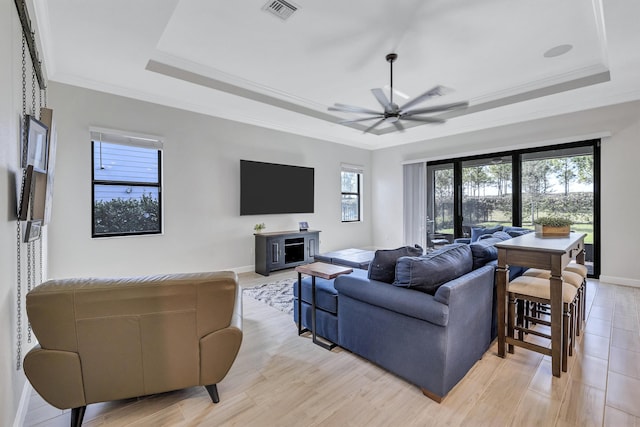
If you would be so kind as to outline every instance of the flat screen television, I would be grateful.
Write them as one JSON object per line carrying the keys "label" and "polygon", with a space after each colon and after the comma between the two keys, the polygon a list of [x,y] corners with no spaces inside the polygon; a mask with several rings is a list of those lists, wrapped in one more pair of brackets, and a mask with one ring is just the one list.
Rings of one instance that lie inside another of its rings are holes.
{"label": "flat screen television", "polygon": [[314,213],[314,168],[245,160],[240,160],[240,188],[241,192],[240,203],[240,215],[278,214],[295,213]]}

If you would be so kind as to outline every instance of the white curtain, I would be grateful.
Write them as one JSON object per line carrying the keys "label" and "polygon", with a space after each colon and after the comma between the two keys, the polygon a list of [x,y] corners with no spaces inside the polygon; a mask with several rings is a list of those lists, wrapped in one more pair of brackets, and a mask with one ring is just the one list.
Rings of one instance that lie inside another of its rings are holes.
{"label": "white curtain", "polygon": [[404,241],[406,245],[411,245],[418,244],[427,249],[427,221],[426,208],[426,163],[422,162],[421,163],[407,164],[403,166],[403,193]]}

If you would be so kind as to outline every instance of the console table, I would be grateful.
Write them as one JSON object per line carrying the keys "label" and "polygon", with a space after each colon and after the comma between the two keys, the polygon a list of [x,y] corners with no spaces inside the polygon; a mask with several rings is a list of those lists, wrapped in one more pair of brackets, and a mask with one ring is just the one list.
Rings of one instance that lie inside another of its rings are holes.
{"label": "console table", "polygon": [[310,230],[308,231],[288,231],[261,233],[254,234],[255,238],[255,272],[267,276],[272,271],[295,267],[299,265],[305,264],[313,262],[315,256],[319,251],[319,230]]}
{"label": "console table", "polygon": [[311,276],[312,282],[311,292],[312,298],[312,321],[311,330],[313,343],[314,343],[328,350],[332,349],[337,345],[334,343],[325,343],[317,339],[316,328],[316,277],[320,277],[327,280],[331,280],[342,274],[349,274],[353,272],[352,268],[320,262],[313,263],[299,266],[295,269],[298,274],[297,288],[298,296],[298,316],[297,320],[298,326],[298,335],[310,330],[302,327],[302,274],[306,274]]}
{"label": "console table", "polygon": [[586,234],[572,232],[566,237],[544,237],[534,233],[526,234],[494,245],[498,248],[498,259],[496,276],[497,280],[498,350],[498,356],[505,358],[505,348],[508,343],[508,352],[513,354],[513,345],[520,345],[519,341],[506,337],[505,322],[507,300],[508,270],[509,265],[550,270],[551,274],[550,284],[551,318],[551,344],[552,372],[554,376],[559,377],[561,373],[562,325],[562,272],[571,259],[575,258],[577,263],[584,264],[584,238]]}

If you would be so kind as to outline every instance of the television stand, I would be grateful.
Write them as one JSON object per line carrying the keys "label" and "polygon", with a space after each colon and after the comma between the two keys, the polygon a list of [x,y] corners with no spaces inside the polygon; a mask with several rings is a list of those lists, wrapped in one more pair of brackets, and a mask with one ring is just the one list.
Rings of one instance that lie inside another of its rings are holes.
{"label": "television stand", "polygon": [[255,238],[255,272],[267,276],[272,271],[296,267],[296,266],[313,262],[315,256],[319,251],[319,230],[309,230],[307,231],[290,231],[259,233],[254,234]]}

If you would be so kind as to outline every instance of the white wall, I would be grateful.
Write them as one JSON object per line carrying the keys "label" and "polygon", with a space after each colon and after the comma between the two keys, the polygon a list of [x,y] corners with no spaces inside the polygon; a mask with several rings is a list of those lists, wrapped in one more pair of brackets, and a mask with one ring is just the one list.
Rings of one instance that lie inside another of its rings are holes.
{"label": "white wall", "polygon": [[[0,384],[0,426],[9,426],[13,424],[18,410],[22,391],[25,385],[25,378],[22,370],[16,370],[16,357],[17,339],[16,335],[17,315],[17,279],[16,266],[17,254],[16,227],[16,176],[21,174],[19,163],[21,100],[21,31],[14,2],[10,0],[0,0],[0,200]],[[26,315],[24,308],[24,296],[26,292],[26,277],[22,283],[21,302],[22,334],[22,356],[28,351],[30,346],[27,342]],[[23,273],[26,271],[25,255],[26,251],[25,245],[21,244]],[[29,95],[31,86],[30,81],[31,67],[27,64]]]}
{"label": "white wall", "polygon": [[[58,150],[53,217],[50,233],[49,277],[125,275],[167,272],[227,269],[248,270],[253,263],[253,223],[266,222],[269,231],[295,229],[298,221],[307,220],[313,228],[321,230],[321,251],[350,247],[395,247],[402,244],[402,162],[420,159],[435,159],[576,141],[605,134],[602,145],[602,279],[621,284],[640,285],[640,263],[634,262],[635,243],[640,237],[640,228],[635,225],[635,213],[640,211],[640,199],[635,197],[634,165],[639,154],[640,103],[630,103],[578,113],[527,122],[370,152],[353,148],[269,130],[70,86],[52,83],[49,90],[49,104],[54,110],[58,128]],[[165,140],[164,162],[165,235],[106,239],[90,239],[90,146],[88,130],[91,125],[162,136]],[[309,215],[238,216],[240,158],[316,167],[316,213]],[[359,224],[340,223],[339,170],[341,162],[365,165],[366,170],[364,222]]]}
{"label": "white wall", "polygon": [[423,159],[439,159],[528,147],[554,144],[584,140],[595,135],[609,133],[610,137],[603,138],[601,149],[602,158],[601,217],[602,246],[601,261],[601,280],[622,284],[640,286],[640,264],[636,259],[640,237],[638,222],[640,203],[637,186],[638,162],[640,155],[640,102],[636,102],[506,126],[375,151],[372,158],[374,192],[372,210],[374,214],[373,233],[374,247],[395,247],[403,244],[402,192],[396,190],[402,187],[402,162]]}
{"label": "white wall", "polygon": [[602,273],[600,279],[607,282],[640,287],[640,263],[637,258],[639,253],[640,231],[639,217],[640,211],[640,201],[638,185],[640,152],[640,107],[636,106],[633,110],[636,119],[627,125],[616,130],[612,137],[603,140],[602,149],[602,184],[601,188],[602,202]]}
{"label": "white wall", "polygon": [[[370,151],[363,150],[270,130],[62,84],[51,83],[49,87],[49,104],[53,109],[58,131],[58,143],[50,240],[49,277],[56,278],[78,276],[112,276],[228,269],[251,270],[254,263],[253,224],[264,221],[268,231],[296,230],[300,221],[307,221],[312,229],[320,230],[320,251],[327,251],[341,248],[371,246],[371,197],[364,197],[364,223],[340,223],[340,168],[341,162],[365,166],[365,189],[371,188]],[[161,136],[164,140],[163,235],[91,239],[91,164],[89,126],[100,127]],[[263,161],[311,167],[315,168],[315,214],[239,216],[239,159]]]}

